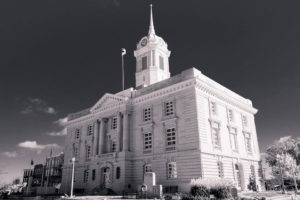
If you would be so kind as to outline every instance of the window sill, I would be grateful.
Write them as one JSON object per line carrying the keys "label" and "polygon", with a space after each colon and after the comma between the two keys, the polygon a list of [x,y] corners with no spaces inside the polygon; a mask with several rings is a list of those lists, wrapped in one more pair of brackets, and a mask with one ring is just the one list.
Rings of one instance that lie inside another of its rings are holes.
{"label": "window sill", "polygon": [[148,154],[152,153],[152,150],[144,150],[143,152],[144,154]]}
{"label": "window sill", "polygon": [[172,151],[176,151],[176,146],[169,146],[171,147],[166,147],[165,151],[169,152]]}
{"label": "window sill", "polygon": [[152,120],[148,120],[150,121],[143,121],[138,125],[141,126],[152,126],[154,124]]}
{"label": "window sill", "polygon": [[222,150],[221,146],[217,146],[215,145],[212,147],[216,150],[220,150],[221,151]]}

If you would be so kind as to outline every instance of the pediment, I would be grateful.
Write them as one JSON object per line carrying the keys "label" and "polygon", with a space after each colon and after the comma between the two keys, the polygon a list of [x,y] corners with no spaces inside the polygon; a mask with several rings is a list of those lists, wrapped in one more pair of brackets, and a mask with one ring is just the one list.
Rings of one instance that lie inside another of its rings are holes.
{"label": "pediment", "polygon": [[106,93],[105,95],[100,98],[96,104],[92,107],[90,111],[92,112],[97,110],[103,107],[114,104],[119,103],[126,100],[126,98],[125,97],[112,94]]}

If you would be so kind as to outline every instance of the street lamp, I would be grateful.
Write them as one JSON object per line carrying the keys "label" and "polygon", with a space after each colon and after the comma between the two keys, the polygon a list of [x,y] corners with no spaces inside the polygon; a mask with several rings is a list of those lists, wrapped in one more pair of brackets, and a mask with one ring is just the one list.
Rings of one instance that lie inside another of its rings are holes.
{"label": "street lamp", "polygon": [[75,164],[75,157],[73,157],[71,161],[72,161],[72,173],[71,184],[71,188],[70,197],[73,198],[73,190],[74,178]]}

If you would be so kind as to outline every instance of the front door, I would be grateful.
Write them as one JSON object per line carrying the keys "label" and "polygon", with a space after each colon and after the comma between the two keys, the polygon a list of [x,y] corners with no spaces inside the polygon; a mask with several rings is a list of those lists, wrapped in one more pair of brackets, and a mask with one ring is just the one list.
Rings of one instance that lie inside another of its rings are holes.
{"label": "front door", "polygon": [[111,181],[110,178],[110,169],[109,167],[105,167],[103,168],[102,177],[102,185],[104,188],[108,188],[109,185]]}
{"label": "front door", "polygon": [[238,164],[235,164],[235,169],[237,181],[237,185],[238,189],[241,189],[241,174],[240,169]]}

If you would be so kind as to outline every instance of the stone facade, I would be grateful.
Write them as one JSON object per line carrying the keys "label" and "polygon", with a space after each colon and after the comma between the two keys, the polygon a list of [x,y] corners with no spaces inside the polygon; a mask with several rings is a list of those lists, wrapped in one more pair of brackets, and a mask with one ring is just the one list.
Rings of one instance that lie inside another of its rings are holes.
{"label": "stone facade", "polygon": [[[138,185],[143,183],[144,172],[156,172],[156,183],[163,186],[166,191],[189,191],[189,181],[194,178],[228,178],[233,180],[239,189],[246,190],[250,177],[256,178],[259,186],[258,164],[260,157],[254,118],[257,111],[252,105],[251,101],[240,96],[207,77],[194,67],[170,78],[168,57],[170,53],[164,40],[155,34],[151,11],[150,26],[148,36],[142,38],[138,44],[135,53],[137,60],[136,89],[131,88],[115,94],[107,93],[92,107],[77,113],[71,114],[68,117],[62,184],[62,189],[66,194],[70,191],[72,167],[71,158],[76,157],[74,190],[89,193],[93,193],[104,188],[109,188],[118,193],[125,191],[135,191]],[[143,63],[143,56],[147,56]]]}

